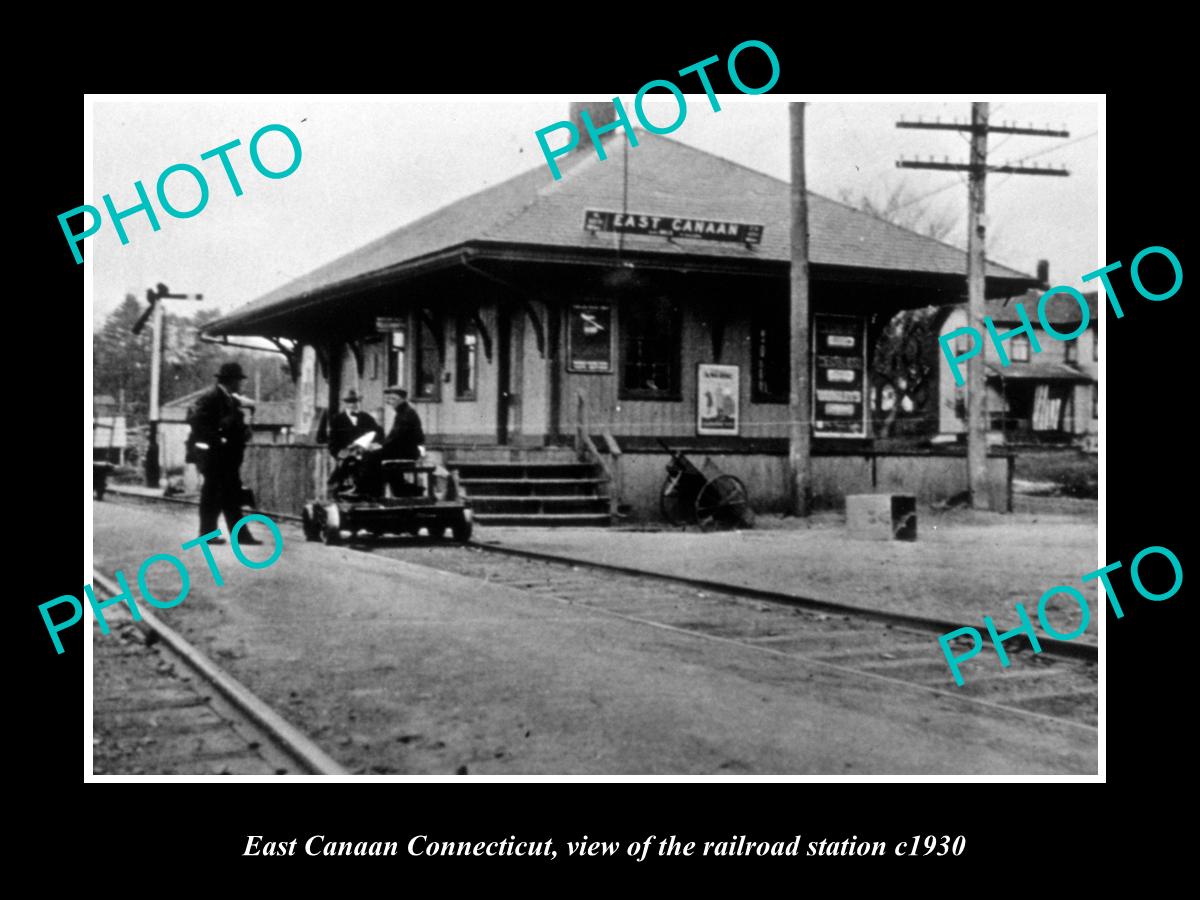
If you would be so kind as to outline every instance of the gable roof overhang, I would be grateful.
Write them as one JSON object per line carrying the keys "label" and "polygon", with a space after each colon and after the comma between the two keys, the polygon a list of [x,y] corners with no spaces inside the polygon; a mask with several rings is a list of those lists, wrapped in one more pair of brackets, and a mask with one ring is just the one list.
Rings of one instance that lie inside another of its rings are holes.
{"label": "gable roof overhang", "polygon": [[[206,335],[298,336],[320,319],[345,312],[345,303],[370,307],[379,291],[399,284],[429,284],[437,275],[473,259],[539,265],[610,266],[629,263],[648,270],[719,272],[786,278],[790,267],[790,185],[782,181],[673,140],[639,132],[638,150],[603,161],[586,152],[562,160],[563,180],[555,182],[539,167],[447,205],[294,280],[203,328]],[[962,250],[810,192],[810,271],[814,280],[847,281],[932,291],[938,304],[965,300],[966,255]],[[763,224],[761,242],[755,245],[586,230],[583,226],[588,209],[625,209],[635,213]],[[1012,296],[1037,284],[1035,277],[989,262],[986,281],[988,297]]]}

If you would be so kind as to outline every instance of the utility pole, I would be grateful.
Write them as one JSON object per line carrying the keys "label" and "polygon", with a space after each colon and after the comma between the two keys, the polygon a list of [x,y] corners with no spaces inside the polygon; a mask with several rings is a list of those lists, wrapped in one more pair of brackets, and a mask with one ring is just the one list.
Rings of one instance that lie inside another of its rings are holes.
{"label": "utility pole", "polygon": [[161,475],[158,441],[158,426],[160,419],[160,386],[165,317],[163,301],[167,299],[187,299],[202,300],[204,295],[171,294],[165,284],[159,283],[156,288],[146,289],[149,307],[132,328],[133,335],[139,334],[149,318],[153,325],[149,409],[149,427],[147,451],[144,466],[147,487],[158,487]]}
{"label": "utility pole", "polygon": [[[986,314],[985,289],[985,256],[987,219],[985,219],[988,103],[972,103],[968,192],[968,324],[980,329],[979,334],[984,334],[983,319]],[[977,509],[990,509],[990,498],[987,489],[987,428],[985,404],[986,377],[983,362],[985,354],[981,352],[969,361],[967,377],[968,403],[968,443],[967,450],[968,484],[972,506]]]}
{"label": "utility pole", "polygon": [[810,513],[811,495],[811,385],[808,219],[804,143],[804,125],[805,103],[789,103],[791,144],[791,260],[790,283],[790,357],[791,387],[789,399],[789,472],[792,513],[797,516],[806,516]]}
{"label": "utility pole", "polygon": [[[968,164],[900,159],[896,167],[968,171],[968,243],[967,266],[968,322],[981,335],[987,333],[983,321],[986,311],[986,182],[988,172],[1063,176],[1070,174],[1065,169],[1013,166],[988,166],[987,161],[988,133],[993,132],[1037,136],[1069,137],[1067,130],[1039,129],[1029,125],[1023,128],[1014,124],[989,126],[989,103],[976,101],[972,106],[970,123],[913,122],[899,121],[897,128],[968,131],[971,135]],[[990,509],[990,501],[988,492],[985,351],[967,360],[968,423],[967,442],[968,487],[972,508]]]}

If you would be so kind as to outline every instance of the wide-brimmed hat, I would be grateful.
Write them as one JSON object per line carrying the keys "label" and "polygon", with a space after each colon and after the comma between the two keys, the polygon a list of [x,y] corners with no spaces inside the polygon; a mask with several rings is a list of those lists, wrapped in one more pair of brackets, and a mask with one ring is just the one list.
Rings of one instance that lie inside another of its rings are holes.
{"label": "wide-brimmed hat", "polygon": [[248,378],[238,362],[228,362],[222,364],[216,376],[220,380],[245,379]]}
{"label": "wide-brimmed hat", "polygon": [[385,394],[393,394],[397,395],[402,399],[408,398],[408,393],[406,389],[398,386],[392,386],[385,389],[383,393]]}
{"label": "wide-brimmed hat", "polygon": [[357,403],[362,401],[363,399],[356,391],[352,389],[343,397],[343,401],[349,403]]}

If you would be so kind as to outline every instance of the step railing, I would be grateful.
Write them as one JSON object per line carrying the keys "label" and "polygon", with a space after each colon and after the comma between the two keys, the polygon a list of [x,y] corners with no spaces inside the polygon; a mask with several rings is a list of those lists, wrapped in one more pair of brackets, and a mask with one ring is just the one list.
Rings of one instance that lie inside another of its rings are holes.
{"label": "step railing", "polygon": [[582,391],[577,391],[575,439],[575,449],[579,460],[597,465],[603,474],[602,477],[608,486],[607,490],[610,516],[616,518],[622,493],[621,472],[622,450],[606,424],[600,428],[600,435],[606,449],[603,454],[593,440],[588,424],[586,399]]}

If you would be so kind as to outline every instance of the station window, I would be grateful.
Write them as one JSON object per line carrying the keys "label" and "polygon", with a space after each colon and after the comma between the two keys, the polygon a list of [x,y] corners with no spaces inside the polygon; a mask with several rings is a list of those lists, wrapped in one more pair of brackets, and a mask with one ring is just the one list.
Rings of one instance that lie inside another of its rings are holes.
{"label": "station window", "polygon": [[416,323],[417,329],[415,379],[413,394],[415,398],[429,400],[439,400],[442,363],[442,353],[439,339],[426,316],[419,315]]}
{"label": "station window", "polygon": [[1017,335],[1011,339],[1011,343],[1008,349],[1008,354],[1011,361],[1018,362],[1028,362],[1030,357],[1030,344],[1027,336],[1023,335]]}
{"label": "station window", "polygon": [[622,369],[621,394],[625,399],[680,399],[680,352],[681,334],[680,311],[677,304],[666,298],[640,298],[628,300],[622,304],[620,318]]}
{"label": "station window", "polygon": [[455,394],[457,399],[472,400],[476,398],[478,357],[478,335],[473,321],[465,316],[459,316],[456,325],[456,367]]}
{"label": "station window", "polygon": [[1071,340],[1066,342],[1064,346],[1065,362],[1070,364],[1074,364],[1078,362],[1078,346],[1076,340]]}
{"label": "station window", "polygon": [[753,380],[752,401],[758,403],[788,403],[790,398],[790,324],[787,306],[781,304],[766,310],[759,310],[753,321]]}
{"label": "station window", "polygon": [[405,387],[407,379],[406,329],[400,328],[390,332],[387,348],[387,373],[388,385],[393,386]]}

